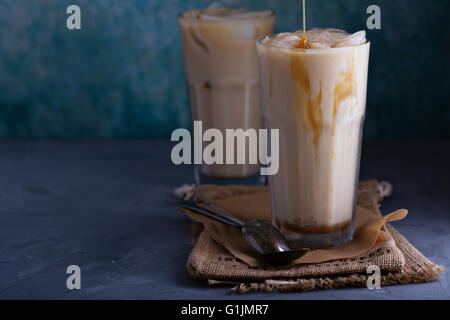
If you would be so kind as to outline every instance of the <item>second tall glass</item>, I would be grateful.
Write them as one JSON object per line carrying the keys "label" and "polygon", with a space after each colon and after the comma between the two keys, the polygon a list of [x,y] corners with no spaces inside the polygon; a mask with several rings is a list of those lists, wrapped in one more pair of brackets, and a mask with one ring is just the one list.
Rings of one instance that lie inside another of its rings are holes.
{"label": "second tall glass", "polygon": [[[223,8],[210,8],[202,11],[193,10],[180,15],[179,20],[183,49],[185,76],[188,83],[192,121],[202,121],[203,131],[212,128],[220,130],[225,138],[225,129],[241,129],[246,130],[252,128],[257,130],[263,128],[263,123],[260,109],[258,67],[255,41],[259,38],[273,33],[275,17],[274,13],[270,11],[244,12],[239,10]],[[256,164],[238,164],[205,164],[195,167],[196,183],[236,184],[245,183],[253,184],[261,182],[259,172],[260,166]],[[245,152],[248,160],[248,145]],[[224,144],[224,159],[226,149]]]}

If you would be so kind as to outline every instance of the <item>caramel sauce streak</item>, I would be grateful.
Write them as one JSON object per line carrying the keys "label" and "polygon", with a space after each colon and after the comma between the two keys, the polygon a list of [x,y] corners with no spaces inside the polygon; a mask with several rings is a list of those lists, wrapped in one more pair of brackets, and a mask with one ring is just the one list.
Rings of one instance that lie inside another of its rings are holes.
{"label": "caramel sauce streak", "polygon": [[307,99],[306,112],[307,110],[307,119],[309,124],[313,130],[313,144],[315,147],[315,158],[316,164],[318,161],[318,147],[320,136],[323,130],[323,116],[322,111],[320,107],[322,98],[322,84],[320,80],[319,85],[319,92],[316,97],[314,97],[311,99]]}
{"label": "caramel sauce streak", "polygon": [[303,0],[302,6],[303,10],[303,35],[305,38],[306,40],[306,0]]}
{"label": "caramel sauce streak", "polygon": [[208,45],[199,37],[193,27],[190,26],[188,29],[191,36],[194,41],[199,47],[205,51],[205,53],[210,54],[210,49]]}
{"label": "caramel sauce streak", "polygon": [[302,114],[303,116],[302,108],[306,109],[306,120],[313,133],[312,145],[313,144],[315,151],[315,161],[318,162],[318,145],[323,129],[323,114],[321,109],[322,93],[322,83],[319,81],[319,92],[314,98],[312,94],[311,86],[306,67],[299,56],[292,55],[290,59],[291,70],[291,74],[293,81],[293,97],[294,103],[297,113],[299,127],[302,123]]}
{"label": "caramel sauce streak", "polygon": [[332,122],[331,132],[331,136],[335,136],[335,131],[336,119],[340,104],[346,99],[355,95],[355,91],[354,62],[352,57],[350,69],[346,72],[340,72],[338,76],[343,79],[337,83],[334,88],[333,99]]}
{"label": "caramel sauce streak", "polygon": [[296,43],[295,48],[310,49],[311,47],[310,42],[308,41],[306,33],[304,33],[298,43]]}
{"label": "caramel sauce streak", "polygon": [[302,48],[307,49],[311,48],[311,46],[307,38],[306,27],[306,9],[305,0],[303,0],[303,31],[301,40],[297,44],[295,47],[298,48]]}

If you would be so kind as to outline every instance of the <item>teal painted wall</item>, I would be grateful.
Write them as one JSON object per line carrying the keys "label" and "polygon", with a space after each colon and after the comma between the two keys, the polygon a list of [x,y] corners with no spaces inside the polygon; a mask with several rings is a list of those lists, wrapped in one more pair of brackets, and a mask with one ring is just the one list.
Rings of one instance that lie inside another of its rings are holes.
{"label": "teal painted wall", "polygon": [[[204,6],[209,1],[197,0],[126,0],[0,0],[0,138],[18,138],[167,137],[175,127],[189,127],[189,112],[183,74],[177,16],[183,10]],[[365,135],[371,137],[450,138],[449,76],[450,44],[450,1],[446,0],[308,0],[308,26],[331,26],[353,31],[365,28],[366,8],[371,4],[378,4],[382,10],[382,30],[368,32],[372,47]],[[278,14],[277,32],[299,29],[301,21],[300,0],[248,0],[254,7],[275,9]],[[67,31],[65,10],[70,3],[80,5],[82,12],[82,31]]]}

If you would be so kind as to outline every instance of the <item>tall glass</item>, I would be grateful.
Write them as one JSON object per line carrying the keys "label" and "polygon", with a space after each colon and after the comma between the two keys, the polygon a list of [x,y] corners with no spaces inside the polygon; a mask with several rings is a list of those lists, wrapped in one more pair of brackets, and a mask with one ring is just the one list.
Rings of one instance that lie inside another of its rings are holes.
{"label": "tall glass", "polygon": [[[273,33],[275,16],[271,11],[251,13],[237,18],[232,15],[228,18],[222,16],[210,19],[203,19],[199,16],[188,14],[180,14],[179,21],[183,50],[185,75],[189,90],[191,113],[193,121],[202,121],[202,131],[212,128],[220,130],[224,138],[224,163],[226,158],[225,138],[227,129],[261,129],[263,125],[259,97],[259,86],[258,67],[255,42],[260,37]],[[207,183],[226,184],[233,183],[260,183],[261,179],[259,172],[260,168],[258,164],[236,164],[237,151],[235,154],[234,164],[203,164],[195,167],[196,184]],[[248,163],[248,144],[245,151]]]}
{"label": "tall glass", "polygon": [[264,117],[268,129],[280,129],[279,136],[280,163],[278,175],[269,177],[273,221],[293,244],[314,248],[338,247],[351,240],[353,235],[357,186],[359,174],[360,153],[363,122],[365,117],[367,78],[370,43],[349,47],[318,49],[282,48],[265,44],[260,40],[257,45],[260,71],[261,97]]}

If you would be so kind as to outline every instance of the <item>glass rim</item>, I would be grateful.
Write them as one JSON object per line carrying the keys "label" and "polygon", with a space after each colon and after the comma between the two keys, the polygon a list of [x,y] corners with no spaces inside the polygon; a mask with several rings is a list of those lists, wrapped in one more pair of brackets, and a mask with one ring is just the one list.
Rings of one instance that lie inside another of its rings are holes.
{"label": "glass rim", "polygon": [[[190,21],[201,21],[202,23],[215,24],[223,24],[232,22],[241,23],[253,22],[253,21],[269,19],[269,18],[273,18],[277,15],[275,10],[268,9],[266,10],[257,10],[260,11],[269,11],[270,13],[265,16],[261,17],[256,17],[245,19],[234,19],[212,20],[207,20],[195,19],[191,17],[185,17],[182,15],[191,10],[187,10],[182,12],[178,15],[178,18],[181,22],[181,20]],[[248,11],[251,12],[258,12],[256,11]]]}
{"label": "glass rim", "polygon": [[262,42],[264,39],[269,38],[274,38],[279,35],[277,34],[271,34],[273,35],[263,36],[256,40],[257,45],[267,48],[272,48],[276,50],[286,51],[301,52],[318,52],[333,51],[342,50],[350,48],[357,48],[365,46],[371,44],[371,43],[366,37],[366,42],[363,43],[358,45],[352,46],[340,47],[318,48],[289,48],[266,44]]}

